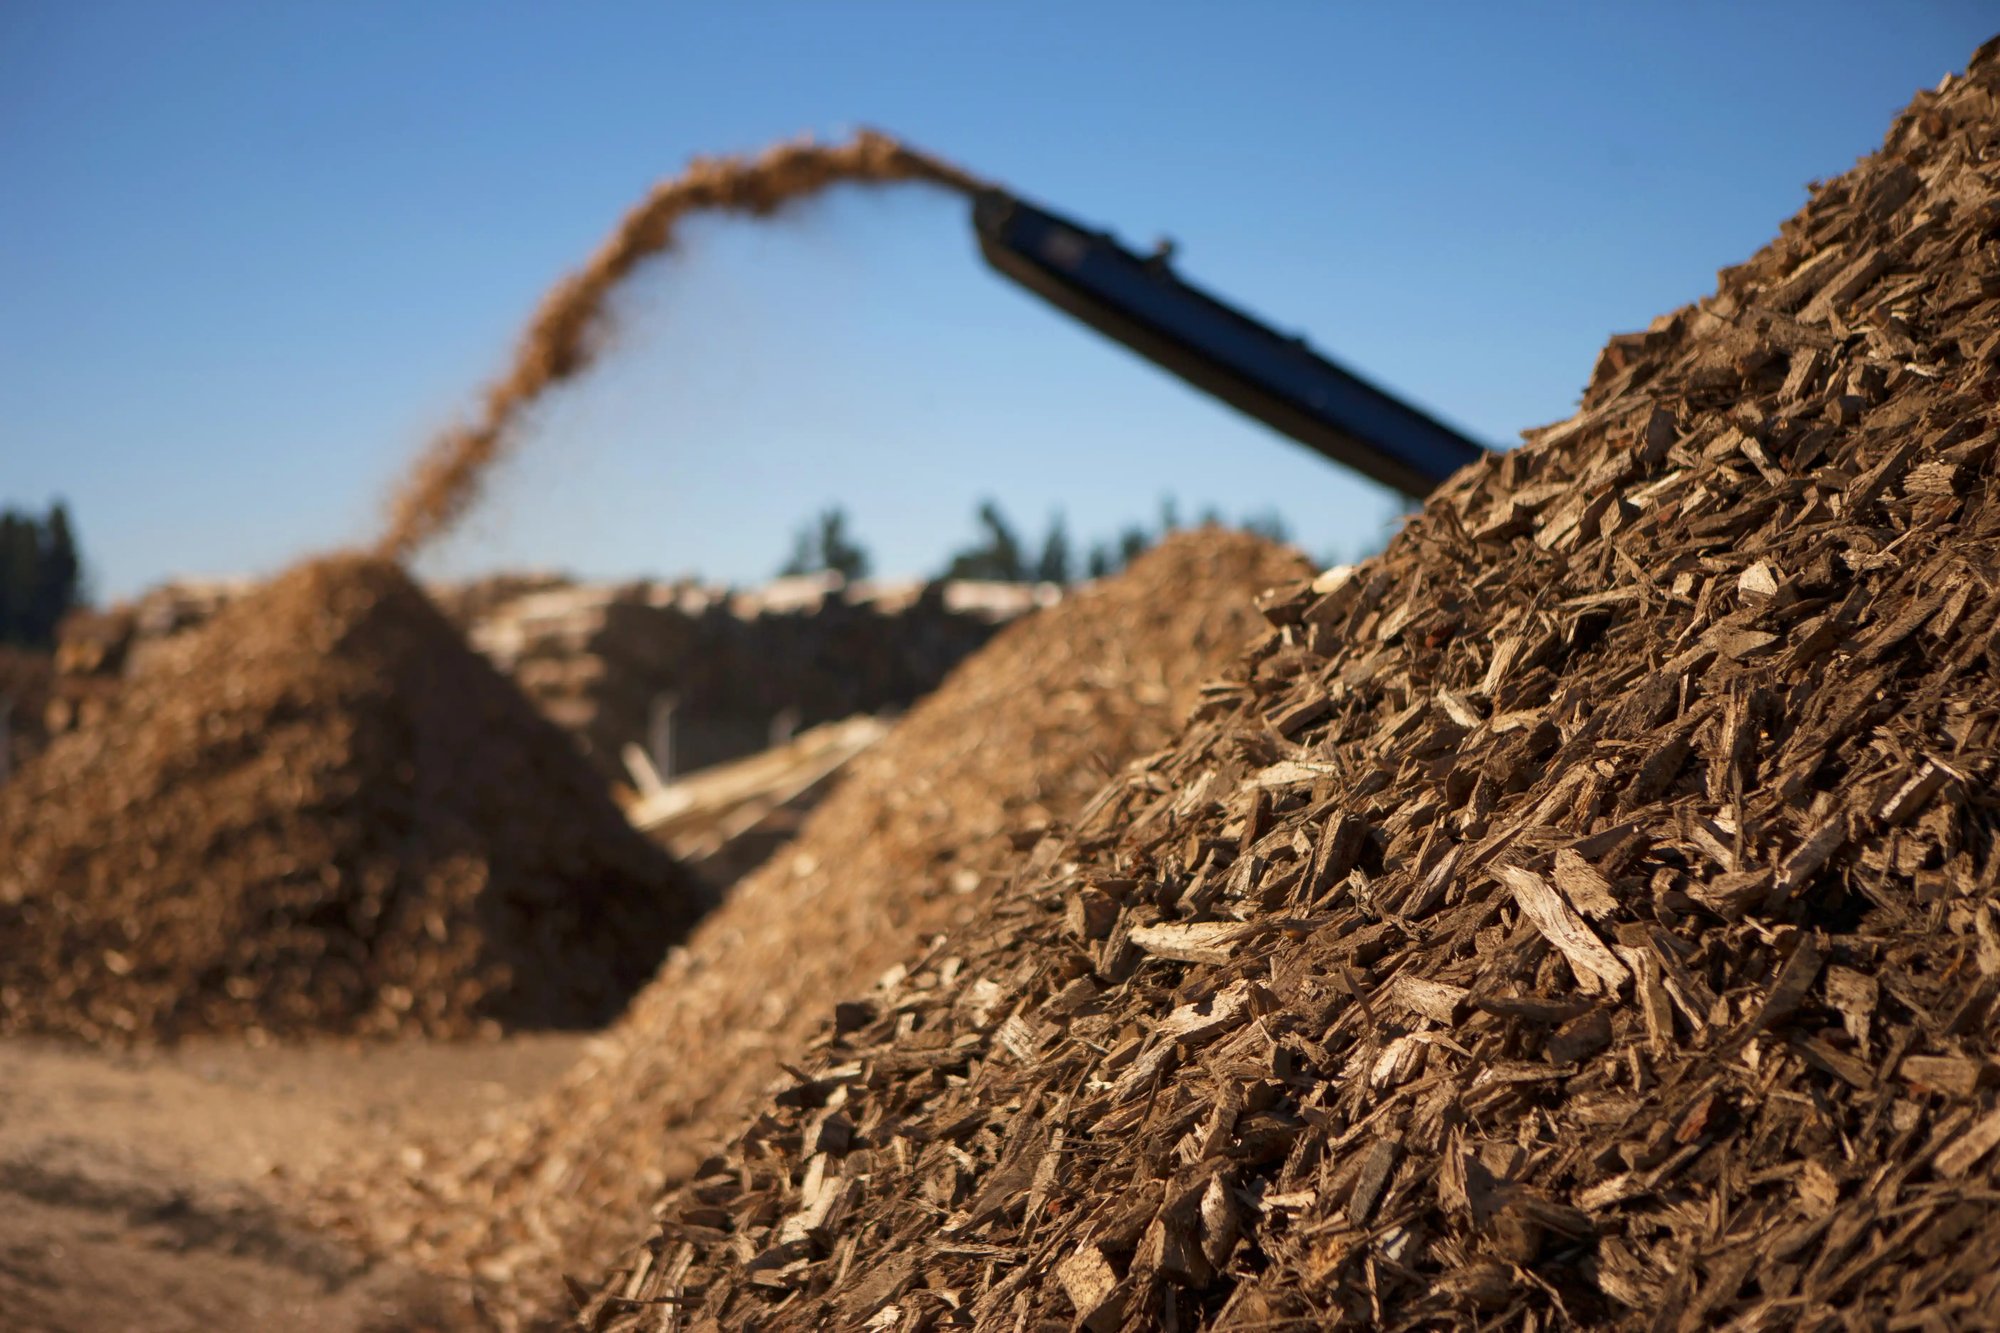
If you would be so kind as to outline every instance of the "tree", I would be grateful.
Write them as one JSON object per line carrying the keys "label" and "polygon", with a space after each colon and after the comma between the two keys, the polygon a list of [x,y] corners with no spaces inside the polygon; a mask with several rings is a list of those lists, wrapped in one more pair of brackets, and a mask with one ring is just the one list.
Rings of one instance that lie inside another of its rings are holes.
{"label": "tree", "polygon": [[51,646],[59,622],[82,598],[82,564],[67,509],[59,500],[52,506],[46,520],[19,510],[0,511],[0,642],[39,648]]}
{"label": "tree", "polygon": [[1277,544],[1290,542],[1290,528],[1282,515],[1274,508],[1268,508],[1257,513],[1246,516],[1239,525],[1243,531]]}
{"label": "tree", "polygon": [[36,602],[37,623],[51,640],[56,626],[79,599],[81,571],[80,561],[66,505],[58,499],[51,507],[42,544],[42,557],[37,579]]}
{"label": "tree", "polygon": [[983,534],[981,541],[956,553],[951,557],[944,574],[944,578],[1009,582],[1027,581],[1029,572],[1019,539],[994,500],[988,499],[981,502],[976,512],[976,520]]}
{"label": "tree", "polygon": [[815,519],[802,526],[795,535],[792,552],[780,572],[780,576],[796,576],[828,571],[837,573],[850,582],[867,576],[871,566],[869,554],[850,536],[846,512],[838,505],[823,510]]}
{"label": "tree", "polygon": [[28,580],[32,578],[33,562],[23,559],[22,535],[29,521],[12,510],[0,512],[0,643],[22,643],[26,641]]}
{"label": "tree", "polygon": [[1037,582],[1067,585],[1072,579],[1072,560],[1070,544],[1063,515],[1059,510],[1053,517],[1043,542],[1041,552],[1035,567],[1034,575]]}
{"label": "tree", "polygon": [[1121,569],[1146,552],[1154,543],[1153,537],[1141,525],[1133,525],[1126,528],[1119,536],[1117,552],[1118,556],[1117,567]]}

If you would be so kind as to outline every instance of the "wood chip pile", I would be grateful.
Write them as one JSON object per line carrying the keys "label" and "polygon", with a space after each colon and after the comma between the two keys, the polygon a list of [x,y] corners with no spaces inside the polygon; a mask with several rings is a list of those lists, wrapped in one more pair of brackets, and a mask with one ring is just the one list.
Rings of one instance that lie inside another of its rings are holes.
{"label": "wood chip pile", "polygon": [[1000,882],[993,870],[1017,854],[1007,833],[1072,819],[1112,770],[1167,741],[1198,697],[1199,685],[1236,658],[1261,624],[1250,602],[1256,591],[1305,572],[1298,556],[1246,535],[1208,530],[1174,538],[1122,574],[1009,627],[856,761],[795,842],[738,887],[673,955],[627,1016],[552,1094],[487,1141],[407,1153],[373,1171],[332,1180],[324,1211],[404,1261],[501,1285],[493,1306],[553,1304],[558,1267],[585,1273],[644,1236],[648,1206],[666,1184],[683,1179],[793,1059],[834,1001],[861,997],[884,972],[949,923],[983,914]]}
{"label": "wood chip pile", "polygon": [[53,670],[50,655],[0,646],[0,783],[41,750],[47,739],[45,712],[51,693]]}
{"label": "wood chip pile", "polygon": [[[2000,1326],[2000,750],[2000,44],[1988,44],[1965,75],[1917,98],[1878,153],[1832,183],[1712,296],[1607,349],[1578,416],[1445,486],[1377,561],[1274,597],[1246,686],[1213,692],[1178,743],[1110,784],[1070,836],[1042,839],[972,923],[828,1015],[787,1083],[746,1115],[730,1145],[661,1202],[658,1238],[605,1280],[586,1321],[595,1329],[1556,1327],[1937,1329]],[[590,1171],[614,1172],[644,1158],[607,1136]]]}
{"label": "wood chip pile", "polygon": [[397,568],[382,562],[339,557],[303,566],[223,608],[197,630],[160,641],[95,723],[61,737],[0,792],[0,1031],[40,1031],[108,1041],[156,1040],[198,1031],[467,1033],[485,1026],[573,1026],[610,1021],[691,922],[702,900],[667,857],[630,828],[570,742],[474,652]]}
{"label": "wood chip pile", "polygon": [[125,674],[140,669],[157,645],[200,624],[252,585],[242,580],[211,581],[171,580],[136,598],[101,610],[82,608],[71,611],[60,624],[53,658],[54,676],[42,700],[38,729],[45,735],[59,735],[74,729],[96,725],[105,716]]}

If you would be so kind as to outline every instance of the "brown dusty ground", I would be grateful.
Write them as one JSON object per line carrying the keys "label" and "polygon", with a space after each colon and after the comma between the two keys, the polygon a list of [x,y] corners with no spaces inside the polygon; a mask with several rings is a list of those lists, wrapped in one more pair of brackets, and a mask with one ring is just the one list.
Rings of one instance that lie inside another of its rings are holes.
{"label": "brown dusty ground", "polygon": [[495,1111],[545,1088],[577,1057],[586,1037],[535,1033],[493,1042],[374,1045],[334,1042],[254,1048],[240,1042],[202,1039],[164,1050],[115,1053],[40,1038],[0,1038],[0,1327],[11,1333],[233,1333],[280,1328],[327,1333],[451,1326],[462,1299],[442,1284],[375,1262],[295,1224],[275,1202],[289,1176],[334,1169],[359,1151],[420,1136],[446,1139],[481,1132]]}

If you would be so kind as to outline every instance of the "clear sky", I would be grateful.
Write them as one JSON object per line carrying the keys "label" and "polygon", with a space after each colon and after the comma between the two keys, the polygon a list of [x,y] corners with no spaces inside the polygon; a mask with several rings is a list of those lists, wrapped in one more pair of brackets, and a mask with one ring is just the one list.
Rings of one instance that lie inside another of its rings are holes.
{"label": "clear sky", "polygon": [[[1493,442],[1569,413],[1601,340],[1712,289],[1714,269],[1747,257],[1804,198],[1804,187],[1870,151],[1907,97],[1958,67],[1995,25],[1991,3],[1378,4],[301,4],[10,0],[0,7],[0,504],[70,500],[102,593],[122,596],[170,574],[266,571],[309,551],[368,537],[402,461],[497,368],[543,287],[582,258],[630,202],[693,155],[876,124],[1139,244],[1172,234],[1184,272]],[[1372,545],[1390,500],[1060,317],[983,269],[958,202],[908,189],[838,196],[775,228],[706,222],[627,294],[621,347],[599,373],[554,401],[472,525],[425,563],[439,573],[517,566],[756,579],[773,570],[801,518],[842,501],[884,573],[922,573],[969,535],[972,504],[989,493],[1030,529],[1061,508],[1080,537],[1153,515],[1163,494],[1240,513],[1276,505],[1315,552]]]}

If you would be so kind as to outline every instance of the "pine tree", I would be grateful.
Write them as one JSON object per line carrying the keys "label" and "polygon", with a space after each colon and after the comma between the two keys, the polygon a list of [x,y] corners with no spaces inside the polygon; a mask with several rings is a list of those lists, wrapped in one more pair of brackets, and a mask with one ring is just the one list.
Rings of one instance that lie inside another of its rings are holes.
{"label": "pine tree", "polygon": [[823,511],[820,520],[819,548],[822,567],[837,572],[850,582],[866,576],[870,568],[870,559],[866,551],[851,538],[847,529],[847,518],[843,509],[836,506]]}
{"label": "pine tree", "polygon": [[1268,508],[1258,513],[1246,516],[1239,525],[1244,532],[1281,545],[1290,541],[1290,528],[1282,515],[1274,508]]}
{"label": "pine tree", "polygon": [[975,517],[984,535],[982,541],[955,554],[948,564],[944,578],[1009,582],[1021,582],[1027,579],[1029,572],[1019,539],[994,500],[981,501]]}
{"label": "pine tree", "polygon": [[839,573],[850,582],[865,577],[871,568],[870,554],[849,535],[847,517],[843,508],[836,505],[823,510],[816,519],[801,527],[795,535],[792,552],[779,572],[782,578],[828,571]]}
{"label": "pine tree", "polygon": [[16,548],[15,532],[22,520],[17,514],[10,510],[0,513],[0,644],[17,642],[17,619],[19,614],[14,601],[14,564]]}
{"label": "pine tree", "polygon": [[1043,542],[1041,552],[1035,567],[1035,579],[1039,582],[1067,585],[1072,578],[1072,555],[1064,517],[1059,510],[1053,517]]}
{"label": "pine tree", "polygon": [[59,499],[52,504],[40,544],[40,564],[36,579],[35,641],[44,644],[52,643],[61,620],[80,600],[81,566],[72,526],[66,505]]}
{"label": "pine tree", "polygon": [[1154,539],[1142,526],[1134,525],[1123,530],[1118,540],[1118,567],[1123,568],[1148,550],[1154,543]]}
{"label": "pine tree", "polygon": [[41,558],[39,524],[30,516],[10,511],[0,518],[0,641],[34,647],[42,642],[36,617],[39,567]]}

